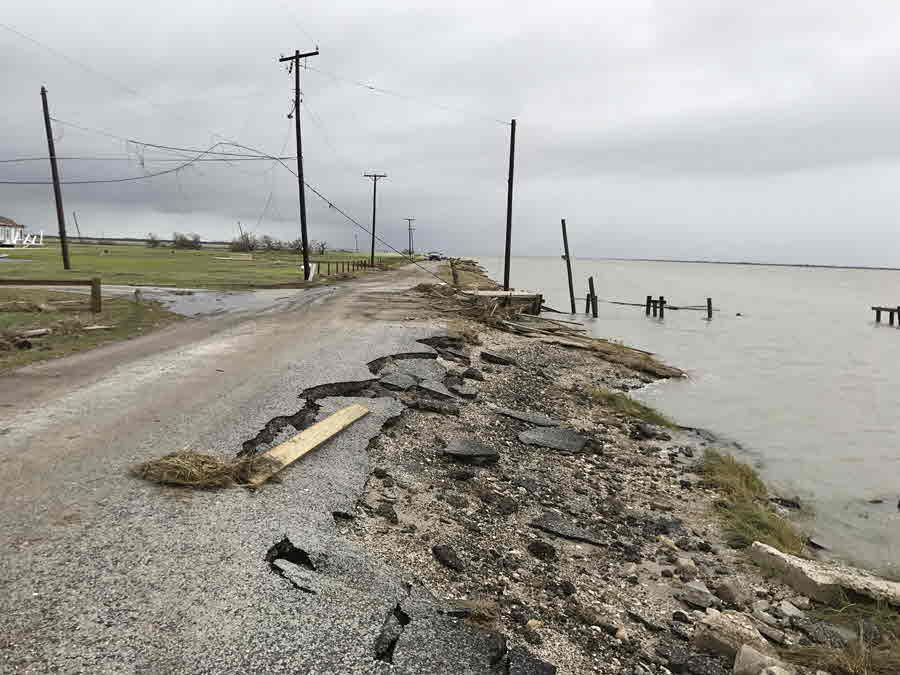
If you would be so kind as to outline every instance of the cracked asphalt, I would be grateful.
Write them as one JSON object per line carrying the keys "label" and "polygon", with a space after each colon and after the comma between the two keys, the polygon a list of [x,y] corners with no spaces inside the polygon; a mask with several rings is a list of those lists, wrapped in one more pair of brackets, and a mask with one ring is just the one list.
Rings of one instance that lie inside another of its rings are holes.
{"label": "cracked asphalt", "polygon": [[[367,444],[401,408],[393,399],[320,398],[319,417],[358,399],[373,411],[259,490],[192,491],[152,485],[128,475],[134,463],[186,448],[222,455],[234,455],[274,417],[295,414],[305,404],[298,396],[304,389],[328,383],[371,379],[366,362],[394,353],[430,350],[416,340],[430,335],[426,328],[362,317],[355,307],[362,294],[405,288],[427,279],[422,271],[406,267],[366,281],[303,292],[282,312],[248,313],[186,323],[166,331],[0,376],[0,455],[4,469],[0,531],[3,548],[0,576],[0,668],[3,672],[178,673],[287,672],[302,673],[502,673],[503,641],[443,615],[423,590],[342,539],[332,512],[350,512],[369,475]],[[411,620],[395,642],[392,664],[376,659],[374,646],[387,617],[399,603]],[[291,574],[275,574],[266,553],[284,537],[308,554],[316,570],[278,560]]]}

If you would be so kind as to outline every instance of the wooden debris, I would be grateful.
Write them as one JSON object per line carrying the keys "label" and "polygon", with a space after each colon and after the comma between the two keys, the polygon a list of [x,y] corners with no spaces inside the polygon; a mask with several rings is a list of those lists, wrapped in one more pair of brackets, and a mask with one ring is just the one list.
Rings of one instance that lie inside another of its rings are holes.
{"label": "wooden debris", "polygon": [[271,449],[260,456],[271,461],[263,463],[264,468],[255,472],[248,480],[249,487],[258,487],[273,475],[299,458],[311,451],[354,422],[369,413],[369,409],[359,404],[354,404],[339,410],[325,419],[312,425],[291,439]]}

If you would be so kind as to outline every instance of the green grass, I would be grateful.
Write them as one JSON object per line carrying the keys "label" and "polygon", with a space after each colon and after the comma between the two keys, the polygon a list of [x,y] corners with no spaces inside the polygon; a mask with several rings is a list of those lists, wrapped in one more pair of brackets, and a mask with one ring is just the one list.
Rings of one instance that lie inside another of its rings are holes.
{"label": "green grass", "polygon": [[799,555],[804,552],[803,540],[793,524],[777,515],[768,503],[768,489],[753,468],[729,455],[710,449],[705,452],[702,469],[705,478],[722,492],[724,499],[717,504],[716,511],[721,520],[727,542],[734,548],[746,548],[757,540],[786,553]]}
{"label": "green grass", "polygon": [[[139,336],[179,320],[179,316],[165,310],[156,302],[136,303],[126,298],[104,299],[102,313],[94,314],[89,311],[90,295],[33,289],[0,288],[0,304],[12,301],[23,301],[47,307],[51,311],[0,311],[0,373],[32,363],[80,352],[103,344]],[[50,336],[32,339],[33,348],[20,350],[11,347],[2,335],[38,328],[49,328],[54,331]],[[113,325],[113,329],[85,332],[82,327],[92,325]],[[53,304],[63,300],[79,300],[77,305]]]}
{"label": "green grass", "polygon": [[[105,284],[151,285],[199,288],[241,288],[302,282],[302,260],[297,254],[286,251],[254,252],[252,261],[218,260],[232,255],[226,248],[210,248],[198,250],[178,250],[168,247],[150,248],[141,244],[70,244],[71,271],[63,270],[59,245],[50,243],[42,248],[18,249],[0,249],[5,254],[21,262],[0,261],[0,279],[35,279],[58,280],[100,277]],[[369,258],[363,253],[337,251],[311,257],[311,262],[347,260]],[[397,255],[378,254],[375,261],[384,267],[402,263],[404,259]]]}
{"label": "green grass", "polygon": [[590,391],[593,399],[602,406],[616,413],[652,424],[672,428],[676,426],[673,422],[654,409],[620,392],[613,392],[599,387]]}

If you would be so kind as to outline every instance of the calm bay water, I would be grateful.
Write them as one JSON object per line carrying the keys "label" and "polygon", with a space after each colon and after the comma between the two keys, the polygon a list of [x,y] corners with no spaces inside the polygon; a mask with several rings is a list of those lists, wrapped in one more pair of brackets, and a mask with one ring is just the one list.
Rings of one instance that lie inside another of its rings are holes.
{"label": "calm bay water", "polygon": [[[587,276],[594,275],[600,299],[633,302],[662,295],[673,305],[703,305],[710,296],[717,311],[712,322],[705,321],[705,311],[667,311],[665,321],[645,318],[643,308],[600,303],[598,320],[577,316],[594,334],[655,352],[662,360],[689,372],[688,379],[656,383],[632,394],[683,424],[705,428],[740,444],[768,482],[786,496],[798,496],[815,509],[815,519],[806,525],[841,557],[880,569],[900,570],[900,439],[900,329],[876,324],[870,306],[900,304],[900,271],[599,260],[573,261],[577,296],[585,297]],[[563,311],[569,308],[565,263],[559,257],[513,258],[510,281],[515,287],[543,291],[546,304]],[[481,258],[492,278],[502,279],[502,258]]]}

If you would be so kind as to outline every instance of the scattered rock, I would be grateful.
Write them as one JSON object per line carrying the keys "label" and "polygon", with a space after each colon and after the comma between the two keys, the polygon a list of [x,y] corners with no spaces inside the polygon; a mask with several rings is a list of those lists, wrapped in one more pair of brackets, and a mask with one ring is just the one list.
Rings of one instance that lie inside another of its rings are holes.
{"label": "scattered rock", "polygon": [[387,502],[381,502],[375,509],[375,513],[393,524],[399,524],[399,518],[393,505]]}
{"label": "scattered rock", "polygon": [[685,584],[679,596],[684,602],[692,606],[704,609],[711,607],[716,603],[716,599],[706,586],[706,585],[699,581],[694,581]]}
{"label": "scattered rock", "polygon": [[461,373],[461,377],[466,379],[470,379],[478,381],[484,381],[485,378],[482,372],[476,368],[470,367],[465,370]]}
{"label": "scattered rock", "polygon": [[785,663],[773,657],[763,653],[755,649],[751,646],[746,644],[741,646],[736,655],[733,667],[733,675],[760,675],[766,668],[773,667],[785,668],[785,672],[792,673],[796,671],[789,669]]}
{"label": "scattered rock", "polygon": [[474,387],[466,385],[451,385],[451,390],[459,396],[466,399],[473,400],[478,397],[478,390]]}
{"label": "scattered rock", "polygon": [[552,665],[533,656],[524,648],[520,646],[516,646],[509,650],[508,670],[508,675],[556,675],[557,671],[556,666]]}
{"label": "scattered rock", "polygon": [[765,654],[770,651],[767,642],[755,627],[750,619],[741,613],[728,610],[720,612],[709,608],[694,634],[692,641],[696,648],[733,658],[743,645],[748,645]]}
{"label": "scattered rock", "polygon": [[689,614],[682,610],[675,610],[672,615],[672,620],[678,622],[687,624],[692,623],[692,621]]}
{"label": "scattered rock", "polygon": [[515,360],[490,351],[482,350],[480,353],[480,358],[484,361],[494,364],[507,366],[512,365],[517,365]]}
{"label": "scattered rock", "polygon": [[562,425],[561,421],[540,413],[532,413],[514,410],[502,407],[498,407],[493,410],[499,414],[526,422],[538,426],[545,426],[552,427]]}
{"label": "scattered rock", "polygon": [[805,614],[791,603],[785,599],[772,609],[772,612],[777,616],[790,620],[796,618],[801,619],[805,617]]}
{"label": "scattered rock", "polygon": [[444,454],[457,461],[475,464],[492,464],[499,460],[499,454],[495,449],[475,440],[465,439],[456,439],[449,442],[447,447],[443,450]]}
{"label": "scattered rock", "polygon": [[435,558],[443,565],[448,568],[459,572],[463,570],[464,566],[453,548],[448,545],[436,545],[432,547],[432,552]]}
{"label": "scattered rock", "polygon": [[643,422],[636,425],[632,430],[631,436],[636,440],[660,440],[667,441],[671,440],[671,435],[654,425]]}
{"label": "scattered rock", "polygon": [[896,606],[900,606],[900,583],[888,581],[862,571],[834,564],[808,560],[782,553],[776,549],[760,542],[754,542],[749,549],[749,557],[763,568],[776,571],[783,580],[797,592],[820,602],[828,604],[838,604],[848,591]]}
{"label": "scattered rock", "polygon": [[550,544],[541,540],[534,540],[528,544],[527,549],[534,557],[544,561],[556,560],[557,555],[555,548]]}
{"label": "scattered rock", "polygon": [[466,481],[472,479],[477,475],[474,471],[467,469],[456,469],[451,471],[447,474],[449,478],[454,480],[461,481]]}
{"label": "scattered rock", "polygon": [[587,437],[572,430],[557,428],[546,427],[525,430],[519,434],[519,440],[526,444],[539,446],[569,452],[578,452],[582,450],[588,441]]}
{"label": "scattered rock", "polygon": [[407,406],[411,408],[448,415],[453,415],[457,416],[461,413],[458,403],[454,401],[444,400],[437,400],[428,398],[414,397],[404,401]]}
{"label": "scattered rock", "polygon": [[719,583],[716,589],[716,594],[721,600],[730,605],[740,608],[748,605],[751,599],[750,595],[744,588],[740,582],[733,578],[728,578]]}
{"label": "scattered rock", "polygon": [[837,627],[822,621],[813,620],[802,618],[791,618],[791,625],[806,635],[812,642],[837,649],[842,649],[846,647],[851,640],[855,639],[855,635],[844,635]]}
{"label": "scattered rock", "polygon": [[675,563],[676,574],[684,581],[691,581],[697,578],[698,574],[698,569],[695,562],[690,558],[678,558]]}
{"label": "scattered rock", "polygon": [[588,543],[598,545],[602,544],[601,539],[588,531],[574,524],[559,513],[549,511],[544,513],[537,519],[530,522],[531,526],[544,531],[564,538]]}
{"label": "scattered rock", "polygon": [[382,480],[389,477],[388,471],[382,467],[376,467],[373,471],[373,475],[377,478]]}
{"label": "scattered rock", "polygon": [[463,496],[458,494],[452,493],[446,493],[442,495],[443,501],[452,506],[458,508],[466,508],[468,505],[468,500]]}

